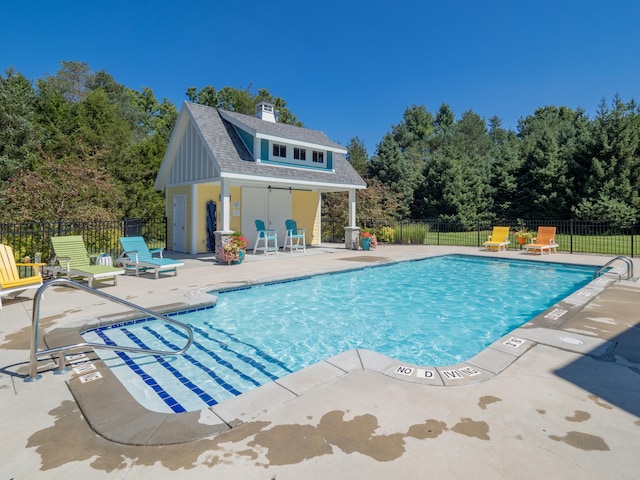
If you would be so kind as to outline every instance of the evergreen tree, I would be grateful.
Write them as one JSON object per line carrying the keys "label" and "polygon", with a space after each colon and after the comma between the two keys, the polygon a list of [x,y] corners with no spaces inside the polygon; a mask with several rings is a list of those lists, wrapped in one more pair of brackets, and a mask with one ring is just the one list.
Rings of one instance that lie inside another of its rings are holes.
{"label": "evergreen tree", "polygon": [[40,133],[36,118],[36,94],[29,80],[10,68],[6,73],[6,77],[0,76],[0,182],[8,180],[16,171],[32,169],[38,164],[41,158],[38,152],[40,145],[39,139]]}
{"label": "evergreen tree", "polygon": [[347,159],[351,165],[358,173],[362,177],[366,176],[367,169],[368,155],[364,142],[357,137],[353,137],[347,147]]}
{"label": "evergreen tree", "polygon": [[585,190],[587,194],[574,210],[579,219],[594,215],[602,219],[613,219],[628,222],[636,221],[640,213],[640,116],[635,102],[624,103],[617,95],[613,101],[612,108],[608,108],[603,99],[593,125],[594,137],[590,173]]}

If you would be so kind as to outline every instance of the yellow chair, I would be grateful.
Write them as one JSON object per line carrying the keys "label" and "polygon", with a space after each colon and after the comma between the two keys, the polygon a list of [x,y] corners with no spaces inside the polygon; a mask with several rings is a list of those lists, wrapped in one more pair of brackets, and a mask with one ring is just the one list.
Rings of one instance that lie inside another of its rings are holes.
{"label": "yellow chair", "polygon": [[[7,297],[11,298],[23,291],[34,288],[36,289],[43,285],[43,279],[39,272],[39,267],[47,265],[43,263],[16,263],[12,249],[9,245],[0,244],[0,310],[2,307],[2,297]],[[22,279],[19,274],[18,267],[32,267],[34,275]]]}
{"label": "yellow chair", "polygon": [[552,251],[557,254],[557,249],[559,246],[555,241],[556,227],[548,227],[542,226],[538,228],[536,237],[533,238],[531,243],[524,245],[524,249],[528,254],[532,249],[535,254],[538,250],[541,256],[546,249],[550,255]]}
{"label": "yellow chair", "polygon": [[510,243],[509,238],[508,240],[510,230],[508,226],[494,226],[492,233],[489,237],[487,242],[482,243],[484,247],[490,250],[495,250],[499,251],[502,250],[506,251],[507,248]]}

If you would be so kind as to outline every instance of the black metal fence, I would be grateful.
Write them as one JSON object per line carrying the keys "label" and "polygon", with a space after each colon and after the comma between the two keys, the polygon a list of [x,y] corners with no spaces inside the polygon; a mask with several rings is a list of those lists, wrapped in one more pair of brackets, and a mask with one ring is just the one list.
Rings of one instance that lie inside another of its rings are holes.
{"label": "black metal fence", "polygon": [[[566,220],[504,220],[489,222],[479,221],[471,228],[459,222],[434,219],[427,219],[394,221],[362,218],[357,221],[360,228],[367,229],[375,234],[379,242],[399,244],[437,245],[481,247],[494,226],[509,226],[511,231],[509,248],[514,249],[522,248],[517,243],[514,232],[524,226],[526,230],[534,233],[539,226],[556,226],[556,241],[559,245],[559,251],[571,253],[586,253],[591,254],[636,256],[640,254],[639,240],[640,224],[627,225],[606,221]],[[322,240],[328,242],[344,242],[344,225],[333,224],[330,219],[323,219],[322,229],[323,235]]]}
{"label": "black metal fence", "polygon": [[[505,220],[490,222],[477,222],[472,229],[460,222],[429,219],[394,221],[362,218],[357,222],[360,227],[374,232],[379,242],[399,244],[439,245],[481,247],[494,226],[507,226],[511,228],[510,249],[520,248],[513,233],[523,225],[528,231],[535,232],[539,226],[556,226],[556,242],[560,251],[571,253],[582,253],[636,257],[640,254],[640,224],[626,225],[604,221],[564,220]],[[167,248],[167,225],[166,218],[152,220],[128,219],[109,222],[79,222],[69,221],[47,222],[29,222],[14,224],[0,224],[0,243],[11,245],[17,260],[29,255],[33,259],[38,252],[43,262],[48,262],[52,259],[51,236],[82,235],[89,253],[107,253],[115,257],[120,254],[119,238],[123,236],[143,236],[150,248]],[[344,225],[323,217],[322,230],[322,241],[344,243]]]}
{"label": "black metal fence", "polygon": [[0,224],[0,243],[10,245],[13,249],[17,260],[29,255],[34,260],[36,253],[40,254],[41,261],[47,263],[52,259],[53,255],[50,238],[54,236],[81,235],[90,253],[106,253],[116,258],[121,252],[119,238],[126,236],[143,236],[150,248],[166,248],[167,232],[167,225],[166,218],[153,220],[133,219],[126,219],[118,221],[81,222],[69,221],[47,222],[28,222],[16,224]]}

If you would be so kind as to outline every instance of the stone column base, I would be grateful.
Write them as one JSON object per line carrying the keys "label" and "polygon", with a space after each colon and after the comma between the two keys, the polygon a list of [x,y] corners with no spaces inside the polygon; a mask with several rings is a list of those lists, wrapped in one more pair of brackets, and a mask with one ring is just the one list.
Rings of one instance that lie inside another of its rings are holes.
{"label": "stone column base", "polygon": [[345,249],[358,250],[359,248],[359,237],[360,227],[345,227]]}
{"label": "stone column base", "polygon": [[214,231],[214,241],[216,256],[216,258],[219,258],[219,254],[222,250],[224,245],[229,242],[230,238],[234,232],[231,231]]}

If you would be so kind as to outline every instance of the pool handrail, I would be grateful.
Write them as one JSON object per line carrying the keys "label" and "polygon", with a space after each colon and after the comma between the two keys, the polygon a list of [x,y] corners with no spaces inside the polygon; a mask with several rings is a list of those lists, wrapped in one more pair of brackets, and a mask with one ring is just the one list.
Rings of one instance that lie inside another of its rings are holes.
{"label": "pool handrail", "polygon": [[619,280],[623,280],[622,274],[615,272],[610,272],[606,270],[617,261],[620,260],[626,264],[627,268],[626,276],[624,280],[628,280],[633,278],[633,262],[630,258],[623,255],[618,255],[617,257],[613,258],[606,263],[593,273],[593,279],[597,278],[601,275],[608,273],[612,274],[617,275]]}
{"label": "pool handrail", "polygon": [[[65,355],[67,351],[86,347],[98,349],[104,349],[134,353],[140,353],[160,356],[182,354],[191,346],[193,339],[193,330],[188,325],[164,315],[157,313],[140,306],[85,285],[76,282],[66,278],[48,280],[36,291],[33,301],[31,342],[29,376],[24,379],[27,383],[39,380],[42,376],[37,373],[38,357],[59,352],[58,368],[53,373],[58,374],[66,373],[69,369],[66,365]],[[38,351],[39,335],[40,305],[41,299],[45,292],[50,286],[60,285],[82,290],[138,311],[142,313],[174,325],[187,331],[188,337],[186,345],[179,350],[167,351],[124,346],[108,345],[89,342],[81,342]]]}
{"label": "pool handrail", "polygon": [[622,274],[614,271],[610,273],[607,269],[614,263],[619,260],[626,264],[626,276],[624,279],[626,280],[630,279],[634,277],[634,273],[633,262],[629,257],[623,256],[616,256],[616,257],[607,262],[606,264],[598,268],[594,273],[593,278],[595,279],[601,275],[608,274],[613,274],[618,276],[619,280],[623,280]]}

